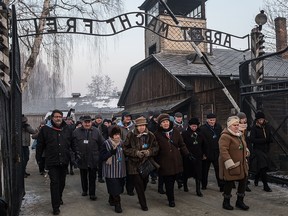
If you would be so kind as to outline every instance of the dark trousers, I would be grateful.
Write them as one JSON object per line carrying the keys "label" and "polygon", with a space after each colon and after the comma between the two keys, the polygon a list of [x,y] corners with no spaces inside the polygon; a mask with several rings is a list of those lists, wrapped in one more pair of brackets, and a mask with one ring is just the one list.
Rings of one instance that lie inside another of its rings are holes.
{"label": "dark trousers", "polygon": [[102,178],[102,165],[103,161],[100,159],[99,158],[98,165],[98,179]]}
{"label": "dark trousers", "polygon": [[89,195],[95,195],[96,189],[96,185],[97,169],[95,168],[89,168],[87,169],[80,169],[80,171],[81,183],[83,192],[87,192],[88,190],[88,184],[89,186]]}
{"label": "dark trousers", "polygon": [[22,146],[22,154],[23,168],[24,175],[26,171],[26,167],[28,163],[29,159],[30,152],[29,147],[30,146]]}
{"label": "dark trousers", "polygon": [[62,165],[64,166],[55,166],[49,167],[49,171],[50,185],[51,198],[52,206],[53,210],[58,209],[59,209],[60,205],[60,202],[62,198],[62,194],[65,187],[66,173],[67,165]]}
{"label": "dark trousers", "polygon": [[[237,194],[244,194],[246,189],[246,183],[247,179],[245,178],[241,180],[238,180],[239,184],[238,183]],[[227,195],[231,195],[231,193],[234,183],[234,181],[225,181],[224,184],[224,194]]]}
{"label": "dark trousers", "polygon": [[163,187],[164,185],[163,176],[162,176],[158,174],[158,190],[164,190]]}
{"label": "dark trousers", "polygon": [[165,185],[166,193],[168,201],[170,202],[175,200],[174,197],[174,185],[177,178],[177,175],[171,175],[169,176],[161,176],[163,177],[163,181]]}
{"label": "dark trousers", "polygon": [[40,157],[39,161],[38,162],[38,166],[40,174],[41,173],[45,171],[45,157]]}
{"label": "dark trousers", "polygon": [[149,176],[145,177],[147,178],[142,178],[141,176],[137,174],[138,175],[131,175],[132,179],[133,177],[133,182],[136,190],[139,202],[142,208],[147,207],[146,199],[145,195],[145,191],[149,180]]}
{"label": "dark trousers", "polygon": [[[127,193],[130,194],[128,193],[133,193],[134,189],[134,183],[133,176],[132,176],[128,174],[127,173],[125,180],[125,185]],[[126,170],[128,170],[128,161],[125,162],[126,166]]]}
{"label": "dark trousers", "polygon": [[214,168],[215,174],[217,181],[218,185],[220,188],[224,186],[224,181],[219,179],[219,165],[218,160],[215,160],[211,161],[207,159],[202,161],[202,188],[205,187],[206,189],[208,182],[208,176],[210,168],[211,163],[212,163]]}

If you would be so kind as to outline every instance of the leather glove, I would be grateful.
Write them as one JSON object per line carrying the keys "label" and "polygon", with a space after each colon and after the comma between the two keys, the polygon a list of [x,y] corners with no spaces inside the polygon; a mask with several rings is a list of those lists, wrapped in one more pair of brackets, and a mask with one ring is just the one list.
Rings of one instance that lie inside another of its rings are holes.
{"label": "leather glove", "polygon": [[144,157],[144,153],[141,151],[137,151],[136,154],[139,158],[143,158]]}
{"label": "leather glove", "polygon": [[141,153],[142,151],[145,157],[149,157],[150,155],[150,151],[148,150],[142,150]]}

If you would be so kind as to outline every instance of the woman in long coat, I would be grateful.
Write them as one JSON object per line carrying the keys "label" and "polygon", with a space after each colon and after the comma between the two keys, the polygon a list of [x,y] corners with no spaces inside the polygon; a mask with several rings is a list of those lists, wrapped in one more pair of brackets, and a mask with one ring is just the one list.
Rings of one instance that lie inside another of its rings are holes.
{"label": "woman in long coat", "polygon": [[199,122],[198,118],[191,118],[188,123],[189,126],[188,126],[187,130],[182,132],[182,134],[183,140],[186,145],[186,146],[189,151],[193,156],[196,159],[192,160],[188,160],[190,159],[184,157],[183,162],[184,167],[183,176],[184,192],[189,192],[187,183],[189,177],[193,177],[195,179],[196,187],[196,195],[202,197],[203,195],[200,189],[200,183],[202,176],[202,162],[204,154],[203,150],[204,146],[204,138],[202,135],[200,129],[199,131],[199,126],[200,122]]}
{"label": "woman in long coat", "polygon": [[225,181],[223,194],[224,198],[223,204],[223,208],[229,210],[233,210],[233,208],[230,204],[231,193],[234,181],[238,181],[237,196],[236,207],[237,207],[243,210],[248,210],[249,208],[243,201],[245,194],[247,175],[248,177],[248,164],[246,158],[249,154],[243,134],[239,131],[239,123],[240,119],[236,116],[232,116],[227,119],[227,126],[222,132],[219,141],[220,156],[219,157],[219,178]]}
{"label": "woman in long coat", "polygon": [[124,153],[127,158],[128,156],[128,169],[127,171],[133,180],[134,184],[138,197],[139,202],[142,210],[147,211],[148,209],[145,195],[145,191],[147,186],[149,175],[145,177],[140,176],[138,169],[139,166],[147,160],[154,161],[152,157],[156,156],[159,148],[156,140],[154,134],[147,129],[147,122],[144,117],[140,117],[135,120],[135,129],[128,133],[125,140],[123,147]]}
{"label": "woman in long coat", "polygon": [[[267,173],[270,161],[268,155],[270,147],[270,143],[272,142],[272,138],[271,131],[270,127],[265,118],[265,116],[263,112],[257,112],[255,115],[255,124],[252,126],[250,134],[250,140],[253,145],[253,152],[255,156],[256,168],[256,172],[255,179],[254,183],[257,187],[260,176],[263,183],[263,187],[264,191],[268,192],[272,192],[272,191],[268,184],[267,179]],[[253,165],[253,160],[252,163]]]}
{"label": "woman in long coat", "polygon": [[159,115],[157,119],[158,123],[158,128],[155,134],[159,147],[159,152],[157,158],[158,162],[160,166],[159,173],[163,178],[166,190],[166,193],[170,207],[175,207],[174,190],[174,185],[176,180],[179,173],[183,172],[183,162],[182,155],[187,156],[188,158],[189,152],[185,144],[179,131],[173,128],[173,122],[170,121],[169,115],[164,113],[164,114]]}

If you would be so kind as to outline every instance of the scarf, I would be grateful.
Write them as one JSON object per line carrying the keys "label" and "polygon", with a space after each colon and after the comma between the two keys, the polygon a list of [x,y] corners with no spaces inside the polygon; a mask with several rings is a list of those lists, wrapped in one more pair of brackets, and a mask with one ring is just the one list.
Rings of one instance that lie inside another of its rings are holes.
{"label": "scarf", "polygon": [[[119,145],[121,143],[121,139],[116,140],[111,138],[110,136],[109,139],[109,140],[112,145],[112,149],[116,149]],[[112,159],[113,155],[107,159],[106,164],[108,165],[112,165]]]}

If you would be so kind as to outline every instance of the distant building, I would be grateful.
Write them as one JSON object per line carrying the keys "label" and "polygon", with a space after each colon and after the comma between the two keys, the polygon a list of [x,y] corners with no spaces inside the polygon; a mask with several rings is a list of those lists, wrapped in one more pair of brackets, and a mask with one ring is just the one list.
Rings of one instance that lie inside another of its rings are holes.
{"label": "distant building", "polygon": [[80,116],[85,115],[91,115],[92,119],[97,114],[101,114],[103,118],[111,119],[115,113],[119,113],[122,109],[117,107],[117,103],[119,99],[119,96],[114,96],[92,97],[86,96],[82,97],[78,94],[73,93],[71,97],[56,98],[44,99],[40,99],[27,101],[23,101],[22,106],[23,113],[27,116],[31,125],[35,127],[39,125],[40,121],[42,121],[47,113],[52,110],[57,109],[62,110],[67,112],[69,109],[73,108],[75,111],[75,120],[78,120]]}

